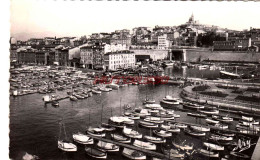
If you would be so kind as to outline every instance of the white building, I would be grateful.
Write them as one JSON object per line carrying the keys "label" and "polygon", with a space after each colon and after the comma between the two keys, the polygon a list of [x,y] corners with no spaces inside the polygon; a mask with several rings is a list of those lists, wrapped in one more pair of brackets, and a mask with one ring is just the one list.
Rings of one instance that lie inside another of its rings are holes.
{"label": "white building", "polygon": [[113,52],[127,50],[127,46],[124,44],[125,45],[119,44],[105,44],[104,49],[104,53]]}
{"label": "white building", "polygon": [[105,54],[104,58],[105,64],[106,69],[109,70],[117,70],[119,68],[131,68],[135,66],[135,56],[134,52],[127,50],[123,51],[111,52]]}
{"label": "white building", "polygon": [[169,41],[167,39],[167,35],[165,34],[161,36],[158,36],[158,49],[160,49],[164,50],[169,48]]}

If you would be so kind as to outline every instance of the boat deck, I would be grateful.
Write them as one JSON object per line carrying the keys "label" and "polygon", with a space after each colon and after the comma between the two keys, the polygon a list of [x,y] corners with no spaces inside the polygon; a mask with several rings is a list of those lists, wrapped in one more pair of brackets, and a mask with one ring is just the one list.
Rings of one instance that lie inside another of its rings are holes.
{"label": "boat deck", "polygon": [[161,153],[159,153],[157,152],[144,149],[131,145],[123,143],[122,143],[108,139],[104,138],[97,137],[90,135],[87,136],[94,138],[92,139],[101,140],[108,143],[112,143],[119,146],[124,147],[131,149],[140,151],[146,154],[147,155],[152,156],[150,157],[155,157],[165,159],[173,160],[177,160],[179,158],[175,158],[173,157],[169,158],[169,157]]}

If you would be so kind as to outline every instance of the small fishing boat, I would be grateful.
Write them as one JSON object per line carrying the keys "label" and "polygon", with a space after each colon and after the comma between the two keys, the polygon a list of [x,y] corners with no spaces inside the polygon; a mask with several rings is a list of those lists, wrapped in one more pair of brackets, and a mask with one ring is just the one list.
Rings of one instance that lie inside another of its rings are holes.
{"label": "small fishing boat", "polygon": [[177,128],[184,129],[188,127],[186,124],[178,123],[173,123],[173,124],[170,122],[167,124],[174,128]]}
{"label": "small fishing boat", "polygon": [[93,88],[92,93],[97,94],[101,94],[103,92],[96,90],[94,90]]}
{"label": "small fishing boat", "polygon": [[205,114],[195,113],[187,113],[188,116],[197,117],[201,118],[205,118],[207,116]]}
{"label": "small fishing boat", "polygon": [[135,146],[139,147],[143,149],[152,150],[156,150],[156,145],[150,142],[146,142],[138,140],[135,140],[133,144]]}
{"label": "small fishing boat", "polygon": [[122,154],[124,156],[130,159],[135,160],[146,160],[146,155],[139,151],[130,149],[128,148],[124,148]]}
{"label": "small fishing boat", "polygon": [[165,130],[172,133],[179,133],[180,132],[180,128],[170,125],[166,125],[162,124],[161,127],[161,129]]}
{"label": "small fishing boat", "polygon": [[161,137],[171,137],[172,135],[172,133],[164,130],[161,130],[157,131],[159,130],[154,130],[153,133],[158,136]]}
{"label": "small fishing boat", "polygon": [[224,146],[221,146],[216,144],[204,142],[203,145],[206,146],[206,147],[212,149],[210,150],[215,150],[220,151],[224,150]]}
{"label": "small fishing boat", "polygon": [[99,90],[103,92],[110,92],[111,90],[107,88],[103,87],[100,87]]}
{"label": "small fishing boat", "polygon": [[69,152],[73,152],[77,151],[77,146],[72,143],[71,143],[67,141],[59,140],[58,143],[58,148],[62,150],[63,151]]}
{"label": "small fishing boat", "polygon": [[99,141],[97,144],[97,145],[99,148],[100,149],[104,151],[111,152],[115,152],[119,151],[119,146],[116,145],[112,143],[108,143],[103,141]]}
{"label": "small fishing boat", "polygon": [[89,128],[87,131],[88,134],[96,137],[105,137],[106,134],[105,133],[103,128]]}
{"label": "small fishing boat", "polygon": [[223,130],[228,129],[229,126],[228,125],[220,124],[213,124],[215,125],[210,125],[208,126],[214,129],[216,129]]}
{"label": "small fishing boat", "polygon": [[219,131],[215,133],[222,136],[230,137],[234,137],[235,135],[236,134],[231,132],[225,131]]}
{"label": "small fishing boat", "polygon": [[106,159],[107,157],[107,153],[101,150],[96,149],[92,147],[85,147],[85,150],[86,154],[94,158],[101,159]]}
{"label": "small fishing boat", "polygon": [[209,132],[210,130],[210,128],[209,127],[205,127],[201,126],[191,125],[190,128],[196,131],[203,132]]}
{"label": "small fishing boat", "polygon": [[52,101],[52,106],[57,107],[59,106],[59,101]]}
{"label": "small fishing boat", "polygon": [[164,120],[163,120],[159,117],[154,117],[148,116],[150,117],[146,117],[144,120],[144,121],[153,123],[160,124],[164,122]]}
{"label": "small fishing boat", "polygon": [[160,110],[164,108],[159,104],[145,104],[145,108],[149,109]]}
{"label": "small fishing boat", "polygon": [[163,100],[159,101],[164,104],[173,105],[179,105],[179,102],[175,102]]}
{"label": "small fishing boat", "polygon": [[238,152],[231,151],[230,154],[230,155],[234,156],[238,158],[249,159],[250,157],[248,155]]}
{"label": "small fishing boat", "polygon": [[155,104],[155,100],[153,99],[147,99],[149,98],[145,99],[144,104]]}
{"label": "small fishing boat", "polygon": [[206,123],[213,124],[218,124],[219,122],[219,121],[207,118],[205,119]]}
{"label": "small fishing boat", "polygon": [[112,139],[113,139],[119,142],[124,143],[131,143],[131,138],[127,137],[117,134],[111,134]]}
{"label": "small fishing boat", "polygon": [[24,156],[23,155],[22,160],[36,160],[40,159],[38,156],[34,155],[32,155],[26,152]]}
{"label": "small fishing boat", "polygon": [[123,132],[125,135],[131,138],[136,138],[139,139],[137,138],[142,138],[142,134],[141,134],[138,132],[132,129],[124,127]]}
{"label": "small fishing boat", "polygon": [[165,139],[161,137],[160,137],[146,136],[148,135],[144,136],[144,139],[148,141],[154,143],[158,143],[156,144],[161,143],[166,143],[166,139]]}
{"label": "small fishing boat", "polygon": [[162,151],[165,156],[166,154],[166,157],[171,158],[184,158],[184,154],[179,153],[179,151],[174,149],[168,149],[162,148]]}
{"label": "small fishing boat", "polygon": [[190,103],[183,103],[183,107],[191,110],[198,110],[206,108],[205,107],[201,105]]}
{"label": "small fishing boat", "polygon": [[117,128],[110,126],[112,125],[110,125],[106,123],[102,123],[100,126],[100,128],[102,128],[106,131],[113,131]]}
{"label": "small fishing boat", "polygon": [[81,133],[75,133],[77,134],[73,134],[73,140],[78,143],[83,144],[93,144],[94,143],[93,138],[90,137]]}
{"label": "small fishing boat", "polygon": [[110,117],[109,121],[109,125],[110,124],[116,127],[117,128],[124,128],[125,124],[123,119],[116,117]]}
{"label": "small fishing boat", "polygon": [[210,115],[215,115],[219,114],[219,110],[200,110],[200,113]]}
{"label": "small fishing boat", "polygon": [[139,125],[144,126],[142,127],[153,128],[158,128],[158,124],[156,124],[149,122],[143,121],[139,121]]}
{"label": "small fishing boat", "polygon": [[73,96],[74,96],[78,99],[84,99],[84,97],[78,94],[73,94]]}
{"label": "small fishing boat", "polygon": [[203,149],[199,149],[198,152],[199,153],[204,156],[209,157],[219,157],[219,153],[214,152]]}
{"label": "small fishing boat", "polygon": [[250,117],[242,116],[242,120],[250,122],[253,121],[253,117]]}
{"label": "small fishing boat", "polygon": [[202,137],[206,135],[206,133],[205,132],[193,131],[188,129],[184,129],[184,132],[187,134],[192,135],[190,136]]}
{"label": "small fishing boat", "polygon": [[174,142],[172,142],[173,146],[177,148],[178,149],[189,151],[187,150],[193,150],[193,145],[189,145],[185,144],[184,145],[182,144],[178,144]]}
{"label": "small fishing boat", "polygon": [[233,118],[232,118],[228,116],[222,116],[216,115],[212,115],[212,119],[217,120],[224,123],[228,123],[233,122]]}
{"label": "small fishing boat", "polygon": [[250,122],[240,121],[240,123],[245,126],[259,125],[259,121],[256,121],[254,120]]}
{"label": "small fishing boat", "polygon": [[68,97],[71,99],[69,100],[76,101],[78,100],[77,97],[76,97],[72,95]]}
{"label": "small fishing boat", "polygon": [[209,137],[209,139],[216,141],[232,141],[233,139],[233,137],[228,137],[219,135],[211,134]]}

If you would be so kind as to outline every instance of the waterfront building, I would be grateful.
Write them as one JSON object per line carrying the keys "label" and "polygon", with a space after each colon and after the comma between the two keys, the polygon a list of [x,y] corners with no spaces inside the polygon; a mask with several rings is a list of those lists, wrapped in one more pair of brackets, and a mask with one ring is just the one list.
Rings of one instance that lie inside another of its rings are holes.
{"label": "waterfront building", "polygon": [[131,68],[135,66],[135,55],[133,51],[126,50],[124,51],[110,52],[105,54],[104,56],[105,66],[106,70],[116,70],[120,68],[127,68],[131,67]]}
{"label": "waterfront building", "polygon": [[235,46],[235,42],[233,41],[214,41],[213,44],[213,50],[218,51],[234,51],[236,47]]}
{"label": "waterfront building", "polygon": [[160,49],[164,50],[169,48],[169,41],[167,39],[167,34],[163,34],[165,35],[158,36],[158,49]]}
{"label": "waterfront building", "polygon": [[80,64],[81,64],[83,68],[88,68],[93,69],[93,46],[84,46],[86,47],[81,47],[80,50]]}

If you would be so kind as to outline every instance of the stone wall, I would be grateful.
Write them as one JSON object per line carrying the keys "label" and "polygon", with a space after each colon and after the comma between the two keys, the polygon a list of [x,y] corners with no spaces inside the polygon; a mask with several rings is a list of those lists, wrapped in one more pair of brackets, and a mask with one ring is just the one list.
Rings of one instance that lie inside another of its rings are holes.
{"label": "stone wall", "polygon": [[150,49],[133,49],[130,51],[132,51],[137,55],[150,55],[151,58],[155,61],[159,59],[163,59],[167,58],[168,54],[168,50],[164,50]]}
{"label": "stone wall", "polygon": [[184,50],[184,55],[186,51],[186,61],[191,62],[196,62],[205,60],[224,61],[230,61],[249,62],[260,62],[260,53],[245,52],[241,52],[223,51],[213,51],[206,49],[188,49]]}

